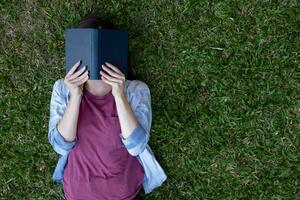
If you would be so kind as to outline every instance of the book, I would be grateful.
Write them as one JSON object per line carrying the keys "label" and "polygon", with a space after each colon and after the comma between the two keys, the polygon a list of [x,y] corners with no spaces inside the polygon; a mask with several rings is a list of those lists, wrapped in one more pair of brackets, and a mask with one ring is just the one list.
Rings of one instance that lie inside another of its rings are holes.
{"label": "book", "polygon": [[102,70],[102,65],[106,62],[110,63],[118,68],[125,76],[127,79],[128,71],[128,31],[124,30],[116,29],[107,29],[85,28],[72,28],[68,29],[65,29],[65,44],[66,64],[66,68],[65,72],[67,74],[77,61],[81,60],[81,65],[75,70],[77,71],[85,66],[89,72],[89,80],[100,80],[101,78],[100,70]]}

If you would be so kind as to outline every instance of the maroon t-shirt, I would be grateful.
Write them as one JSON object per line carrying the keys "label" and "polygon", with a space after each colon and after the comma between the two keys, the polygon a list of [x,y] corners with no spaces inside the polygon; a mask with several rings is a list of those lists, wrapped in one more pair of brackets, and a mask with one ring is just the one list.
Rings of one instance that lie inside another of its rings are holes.
{"label": "maroon t-shirt", "polygon": [[114,98],[111,91],[103,96],[95,96],[84,88],[81,102],[77,128],[77,142],[73,149],[69,152],[68,159],[65,169],[63,179],[63,188],[65,196],[68,200],[132,200],[139,192],[142,186],[144,175],[144,170],[142,166],[139,162],[136,157],[130,155],[123,144],[119,135],[121,130],[115,102]]}

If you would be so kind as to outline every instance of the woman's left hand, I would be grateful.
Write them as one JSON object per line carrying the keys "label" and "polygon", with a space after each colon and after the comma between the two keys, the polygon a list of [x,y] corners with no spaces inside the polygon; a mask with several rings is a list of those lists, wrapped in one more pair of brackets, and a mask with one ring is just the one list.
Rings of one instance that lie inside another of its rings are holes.
{"label": "woman's left hand", "polygon": [[107,65],[102,65],[102,69],[104,69],[100,71],[100,73],[102,76],[102,80],[106,83],[112,86],[112,93],[115,98],[118,97],[120,97],[124,95],[125,80],[126,80],[125,76],[118,68],[111,64],[107,62],[104,63]]}

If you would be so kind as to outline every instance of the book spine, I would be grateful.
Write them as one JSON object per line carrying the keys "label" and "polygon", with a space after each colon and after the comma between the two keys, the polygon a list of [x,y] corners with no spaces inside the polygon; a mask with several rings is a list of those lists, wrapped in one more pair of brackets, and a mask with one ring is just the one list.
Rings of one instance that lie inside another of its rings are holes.
{"label": "book spine", "polygon": [[90,70],[89,79],[94,80],[98,80],[99,78],[99,69],[98,46],[98,38],[99,40],[98,33],[98,29],[94,29],[92,32],[91,43],[91,63]]}

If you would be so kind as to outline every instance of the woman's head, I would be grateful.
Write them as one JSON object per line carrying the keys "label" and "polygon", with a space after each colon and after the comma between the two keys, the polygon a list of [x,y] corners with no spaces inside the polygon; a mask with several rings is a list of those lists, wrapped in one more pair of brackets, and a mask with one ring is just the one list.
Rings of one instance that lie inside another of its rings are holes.
{"label": "woman's head", "polygon": [[99,14],[90,14],[81,18],[78,24],[78,28],[99,28],[112,29],[116,29],[112,22],[111,22],[104,18],[104,16]]}

